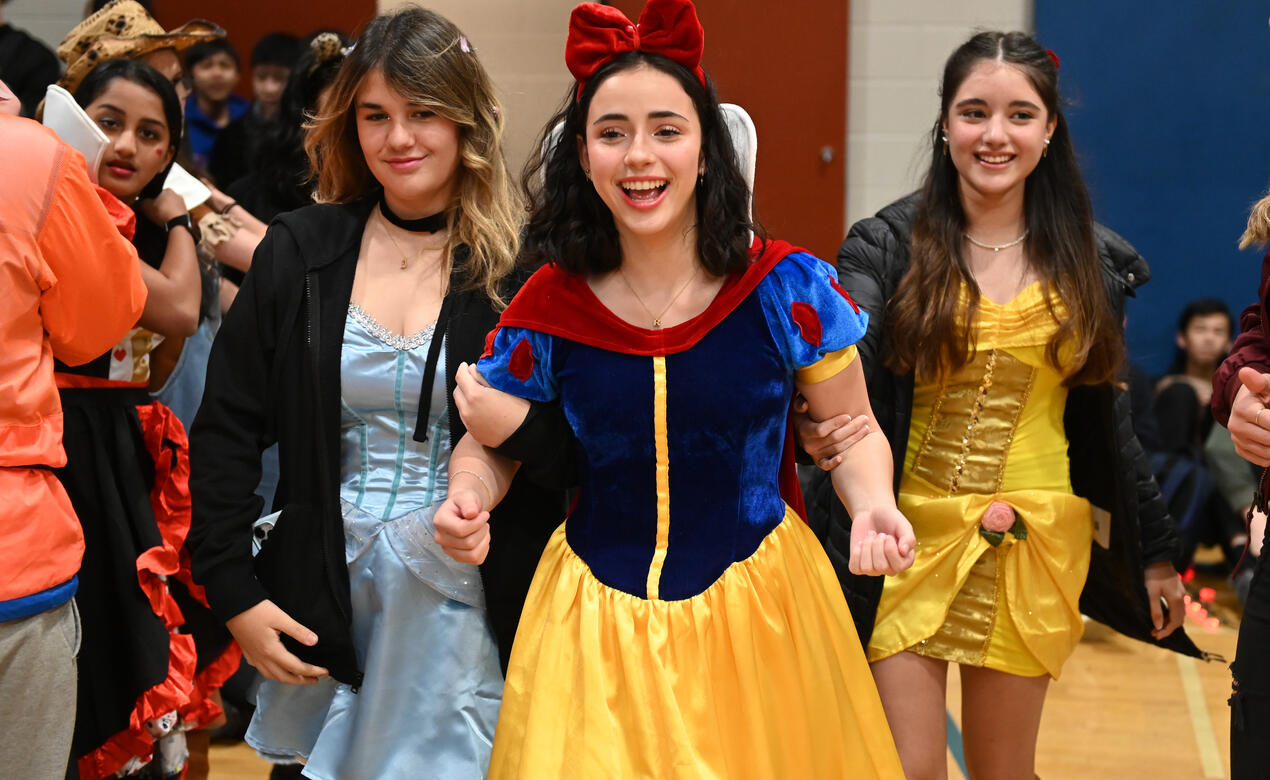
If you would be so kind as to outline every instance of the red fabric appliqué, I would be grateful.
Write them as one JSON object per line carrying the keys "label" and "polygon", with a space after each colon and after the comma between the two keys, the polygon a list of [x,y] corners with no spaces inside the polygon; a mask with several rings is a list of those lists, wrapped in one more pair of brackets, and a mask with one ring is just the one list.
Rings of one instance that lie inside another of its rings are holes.
{"label": "red fabric appliqu\u00e9", "polygon": [[532,347],[527,338],[522,337],[513,350],[508,366],[509,373],[524,383],[532,376],[534,365],[534,359]]}
{"label": "red fabric appliqu\u00e9", "polygon": [[844,288],[839,285],[837,278],[831,275],[829,278],[830,283],[835,290],[850,304],[855,313],[859,314],[860,310],[859,307]]}
{"label": "red fabric appliqu\u00e9", "polygon": [[823,336],[821,321],[815,309],[805,302],[796,301],[791,304],[791,316],[798,328],[803,339],[813,346],[819,347]]}

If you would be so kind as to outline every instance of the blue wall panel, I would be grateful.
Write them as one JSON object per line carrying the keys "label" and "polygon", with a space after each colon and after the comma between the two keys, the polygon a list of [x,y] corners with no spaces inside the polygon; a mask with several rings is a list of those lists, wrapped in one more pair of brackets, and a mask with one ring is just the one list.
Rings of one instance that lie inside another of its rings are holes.
{"label": "blue wall panel", "polygon": [[1069,105],[1065,109],[1098,219],[1126,237],[1149,260],[1154,278],[1129,305],[1129,352],[1151,374],[1163,373],[1172,357],[1176,317],[1186,302],[1202,296],[1225,299],[1235,315],[1256,298],[1261,252],[1235,248],[1250,205],[1264,193],[1270,178],[1270,8],[1263,0],[1219,0],[1167,3],[1138,0],[1036,0],[1035,21],[1039,40],[1061,57],[1060,86]]}

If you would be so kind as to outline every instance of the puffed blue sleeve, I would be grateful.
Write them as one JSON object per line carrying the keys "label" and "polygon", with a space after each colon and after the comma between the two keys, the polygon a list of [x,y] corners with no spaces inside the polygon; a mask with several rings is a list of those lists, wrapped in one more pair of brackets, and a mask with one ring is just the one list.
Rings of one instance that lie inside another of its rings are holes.
{"label": "puffed blue sleeve", "polygon": [[557,395],[557,388],[551,365],[552,336],[536,331],[511,327],[500,327],[492,333],[486,350],[476,366],[490,386],[507,393],[533,401],[553,401]]}
{"label": "puffed blue sleeve", "polygon": [[869,315],[860,309],[838,284],[836,270],[832,265],[806,253],[794,253],[781,260],[760,284],[758,289],[776,345],[799,383],[812,384],[827,380],[847,367],[856,357],[855,343],[864,335]]}

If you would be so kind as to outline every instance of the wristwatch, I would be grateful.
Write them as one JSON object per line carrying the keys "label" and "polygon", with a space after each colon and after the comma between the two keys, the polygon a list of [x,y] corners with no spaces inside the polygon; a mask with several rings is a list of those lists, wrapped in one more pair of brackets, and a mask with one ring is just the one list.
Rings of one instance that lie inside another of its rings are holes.
{"label": "wristwatch", "polygon": [[180,226],[186,228],[192,235],[193,231],[193,222],[191,216],[187,213],[183,213],[167,221],[164,226],[166,231],[170,232],[175,227]]}

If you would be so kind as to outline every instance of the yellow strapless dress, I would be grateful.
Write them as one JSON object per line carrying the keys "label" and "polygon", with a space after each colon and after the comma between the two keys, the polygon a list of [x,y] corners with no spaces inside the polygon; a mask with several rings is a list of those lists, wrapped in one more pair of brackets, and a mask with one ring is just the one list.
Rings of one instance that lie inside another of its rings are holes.
{"label": "yellow strapless dress", "polygon": [[[975,329],[976,354],[967,365],[932,382],[916,382],[912,418],[898,504],[913,525],[918,544],[914,566],[899,575],[886,579],[867,656],[871,662],[907,650],[965,665],[985,667],[1023,676],[1057,676],[1084,631],[1078,604],[1088,569],[1093,526],[1090,503],[1072,493],[1063,417],[1067,394],[1062,375],[1046,359],[1047,345],[1065,311],[1059,301],[1050,306],[1036,282],[1005,305],[981,297]],[[980,534],[980,520],[990,504],[999,501],[1012,506],[1025,528],[1025,536],[1008,533],[997,547]]]}

